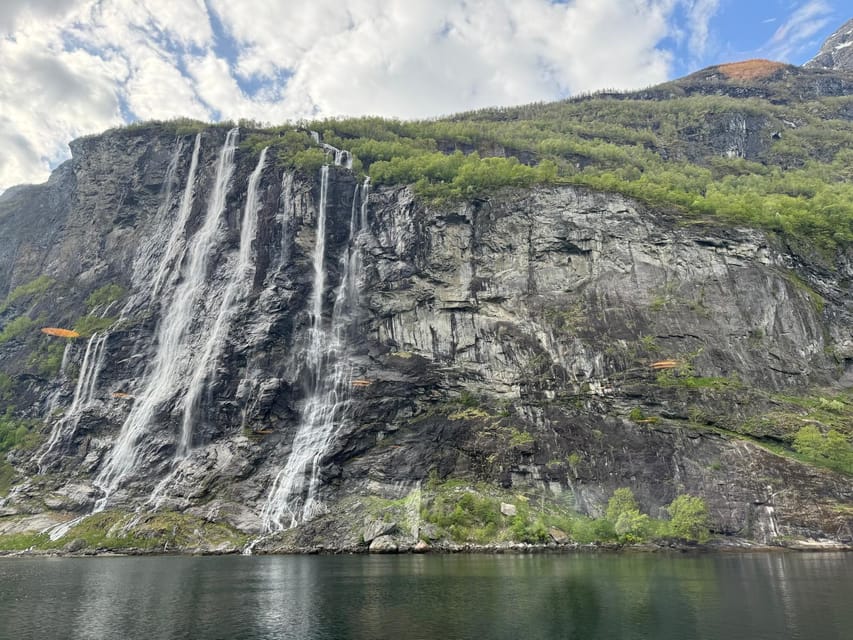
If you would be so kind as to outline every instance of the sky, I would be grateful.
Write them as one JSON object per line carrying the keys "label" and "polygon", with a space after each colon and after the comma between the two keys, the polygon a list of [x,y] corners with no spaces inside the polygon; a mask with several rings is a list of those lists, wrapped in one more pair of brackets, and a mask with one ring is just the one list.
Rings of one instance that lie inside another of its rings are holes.
{"label": "sky", "polygon": [[303,118],[370,115],[406,118],[432,117],[475,108],[554,100],[598,89],[633,89],[655,84],[717,63],[760,57],[801,64],[816,53],[824,39],[853,15],[852,0],[0,0],[0,192],[15,184],[43,182],[54,167],[69,157],[68,140],[133,121],[183,116],[211,121],[245,118],[276,124]]}

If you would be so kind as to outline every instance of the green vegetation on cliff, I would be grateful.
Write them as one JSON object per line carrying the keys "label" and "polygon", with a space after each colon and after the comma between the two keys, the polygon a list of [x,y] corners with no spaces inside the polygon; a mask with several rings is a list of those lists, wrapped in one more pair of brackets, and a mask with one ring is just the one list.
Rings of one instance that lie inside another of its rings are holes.
{"label": "green vegetation on cliff", "polygon": [[413,184],[419,195],[432,200],[487,197],[490,191],[501,186],[525,186],[538,183],[565,183],[625,194],[679,212],[686,223],[710,220],[764,228],[827,251],[853,242],[853,183],[849,169],[853,164],[853,123],[849,117],[852,95],[824,96],[816,86],[825,79],[821,74],[772,64],[760,78],[720,80],[712,69],[648,91],[623,94],[600,94],[559,102],[502,109],[486,109],[437,120],[407,122],[371,117],[301,122],[296,130],[291,126],[251,129],[242,147],[255,152],[272,145],[282,166],[314,172],[323,162],[324,152],[310,138],[308,130],[320,132],[323,142],[352,152],[354,171],[369,174],[376,185]]}
{"label": "green vegetation on cliff", "polygon": [[41,296],[47,292],[56,282],[48,276],[42,275],[29,282],[19,286],[11,291],[0,305],[0,315],[13,305],[21,301],[27,301]]}
{"label": "green vegetation on cliff", "polygon": [[24,419],[17,416],[13,407],[7,406],[5,410],[0,416],[0,456],[13,449],[33,449],[40,443],[40,437],[36,430],[40,423],[36,420]]}
{"label": "green vegetation on cliff", "polygon": [[709,515],[704,499],[689,495],[679,495],[667,508],[670,520],[656,520],[641,511],[633,493],[628,487],[614,490],[603,518],[589,518],[574,511],[571,504],[562,504],[551,498],[533,499],[519,494],[502,494],[495,488],[484,484],[470,485],[458,479],[440,483],[432,480],[427,488],[421,510],[422,521],[437,528],[439,533],[458,543],[492,544],[503,541],[545,543],[553,540],[572,541],[583,544],[602,542],[629,544],[675,539],[691,541],[707,541],[709,537]]}
{"label": "green vegetation on cliff", "polygon": [[0,550],[11,551],[32,548],[42,550],[135,550],[148,551],[191,550],[197,547],[210,547],[221,545],[231,551],[241,548],[247,541],[246,537],[224,524],[208,522],[198,517],[176,512],[160,512],[142,517],[115,510],[108,510],[88,516],[69,530],[67,534],[57,541],[51,541],[48,535],[43,533],[28,533],[0,536]]}

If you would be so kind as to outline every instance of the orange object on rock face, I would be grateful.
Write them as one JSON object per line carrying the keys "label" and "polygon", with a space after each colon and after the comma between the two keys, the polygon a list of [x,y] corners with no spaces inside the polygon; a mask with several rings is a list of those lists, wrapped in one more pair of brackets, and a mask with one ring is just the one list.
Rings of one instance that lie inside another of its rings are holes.
{"label": "orange object on rock face", "polygon": [[669,369],[674,368],[678,366],[678,361],[672,360],[665,360],[661,361],[655,362],[650,365],[652,369]]}
{"label": "orange object on rock face", "polygon": [[51,327],[41,328],[41,332],[45,334],[65,338],[79,338],[80,334],[75,331],[66,329]]}

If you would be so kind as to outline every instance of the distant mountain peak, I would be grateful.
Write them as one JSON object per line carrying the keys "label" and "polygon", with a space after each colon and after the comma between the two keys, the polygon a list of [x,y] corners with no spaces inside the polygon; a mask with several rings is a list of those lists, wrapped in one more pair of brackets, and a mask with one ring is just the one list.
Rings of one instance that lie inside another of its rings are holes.
{"label": "distant mountain peak", "polygon": [[803,66],[811,68],[823,68],[835,70],[853,71],[853,19],[850,19],[826,40],[818,54]]}

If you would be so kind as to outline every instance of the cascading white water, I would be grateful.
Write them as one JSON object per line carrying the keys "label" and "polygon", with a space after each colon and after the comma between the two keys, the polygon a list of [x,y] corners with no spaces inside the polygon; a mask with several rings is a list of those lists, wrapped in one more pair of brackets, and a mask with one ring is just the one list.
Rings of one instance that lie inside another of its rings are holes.
{"label": "cascading white water", "polygon": [[[221,237],[222,218],[227,194],[234,170],[234,157],[239,129],[235,128],[228,132],[217,163],[214,185],[203,223],[192,239],[186,251],[188,255],[182,279],[170,300],[162,302],[164,311],[157,333],[157,348],[141,389],[135,394],[137,399],[122,427],[118,439],[94,483],[105,493],[95,506],[96,513],[105,507],[110,495],[118,486],[126,475],[133,471],[138,461],[140,440],[158,408],[183,388],[187,373],[194,364],[197,353],[188,342],[188,332],[205,285],[209,261]],[[187,186],[184,195],[189,208],[194,187]],[[188,176],[188,182],[195,179],[195,174]],[[169,259],[165,253],[162,259]]]}
{"label": "cascading white water", "polygon": [[219,356],[230,326],[236,303],[251,291],[254,273],[254,257],[252,245],[256,235],[259,204],[259,183],[266,162],[267,148],[263,148],[256,167],[250,177],[247,189],[247,198],[241,225],[241,235],[236,265],[230,269],[231,276],[221,298],[218,312],[213,327],[206,332],[206,341],[200,357],[194,362],[194,369],[184,399],[181,436],[178,451],[179,456],[184,456],[192,445],[193,427],[197,418],[199,400],[203,391],[214,375],[214,365]]}
{"label": "cascading white water", "polygon": [[289,234],[289,230],[292,218],[294,174],[290,171],[285,171],[282,178],[281,195],[281,214],[280,218],[281,238],[280,266],[284,266],[289,263],[291,244]]}
{"label": "cascading white water", "polygon": [[323,507],[318,498],[321,463],[345,417],[353,368],[349,361],[347,333],[357,301],[356,278],[360,269],[360,253],[354,243],[361,228],[354,195],[350,226],[350,239],[347,249],[341,257],[342,274],[329,326],[324,326],[322,312],[325,284],[325,235],[329,169],[325,165],[321,170],[321,187],[317,218],[317,234],[313,256],[314,274],[311,303],[311,325],[306,360],[309,376],[309,393],[286,465],[276,476],[261,514],[264,529],[267,533],[294,526],[323,512]]}
{"label": "cascading white water", "polygon": [[63,355],[60,366],[59,373],[60,379],[66,375],[71,354],[74,349],[74,342],[69,341],[63,351]]}
{"label": "cascading white water", "polygon": [[352,165],[353,161],[352,154],[348,151],[339,149],[327,143],[321,143],[321,145],[325,151],[332,154],[334,163],[337,166],[342,166],[347,169],[352,170]]}
{"label": "cascading white water", "polygon": [[94,333],[87,342],[72,402],[69,408],[61,418],[53,424],[51,434],[37,463],[41,474],[46,470],[45,461],[57,446],[73,437],[79,424],[82,413],[93,401],[99,374],[102,367],[109,333],[103,333]]}
{"label": "cascading white water", "polygon": [[168,241],[159,261],[158,267],[151,284],[149,299],[155,301],[164,280],[170,272],[174,274],[177,270],[171,268],[176,264],[180,264],[180,255],[185,247],[183,240],[186,226],[191,212],[195,194],[195,186],[201,140],[201,135],[199,132],[196,136],[189,170],[182,195],[177,217],[171,228],[171,232]]}
{"label": "cascading white water", "polygon": [[361,198],[362,196],[362,200],[360,214],[360,229],[363,231],[368,231],[367,209],[369,198],[370,177],[366,176],[363,184]]}
{"label": "cascading white water", "polygon": [[[107,341],[109,336],[108,332],[94,333],[87,342],[71,405],[61,418],[52,425],[51,433],[37,462],[41,473],[45,472],[45,460],[53,451],[56,446],[72,437],[76,432],[82,413],[93,401],[98,378],[103,364]],[[155,216],[158,220],[165,217],[171,204],[172,192],[177,172],[177,167],[183,148],[183,142],[178,140],[164,176],[161,203]],[[69,343],[64,350],[60,371],[60,377],[66,373],[73,348],[73,343]],[[197,137],[192,164],[190,181],[192,181],[197,163],[199,138]],[[165,262],[162,262],[153,288],[156,292],[157,282],[162,279],[162,275],[165,271]],[[109,306],[101,310],[100,317],[105,317],[110,310]],[[49,414],[55,407],[55,403],[51,402]],[[170,240],[170,247],[174,243]]]}

